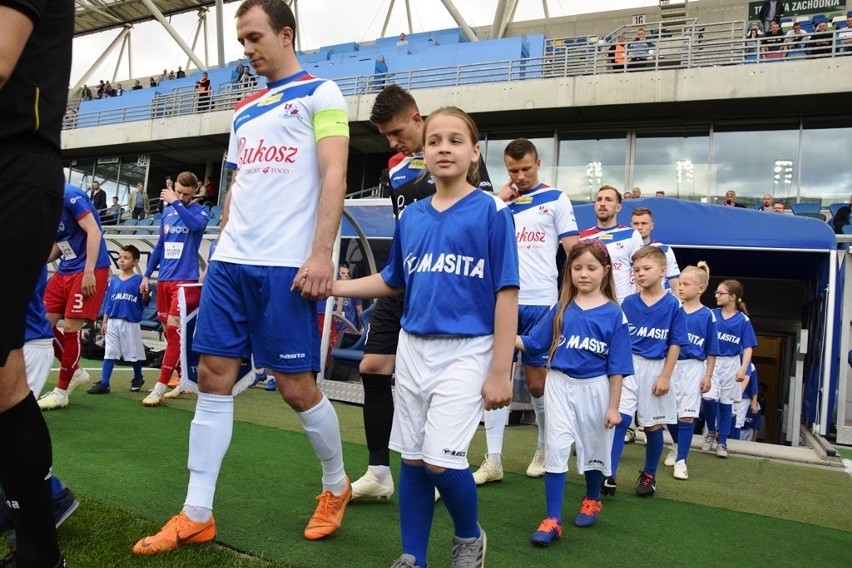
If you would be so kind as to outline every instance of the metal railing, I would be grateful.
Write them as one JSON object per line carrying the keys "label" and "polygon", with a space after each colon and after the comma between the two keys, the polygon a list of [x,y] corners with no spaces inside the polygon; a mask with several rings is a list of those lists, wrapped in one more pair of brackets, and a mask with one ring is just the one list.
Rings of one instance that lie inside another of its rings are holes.
{"label": "metal railing", "polygon": [[[661,27],[653,28],[648,41],[653,46],[637,53],[626,40],[625,65],[616,63],[610,48],[613,44],[602,42],[559,44],[560,40],[549,40],[546,56],[538,57],[409,70],[340,78],[335,80],[344,95],[349,96],[378,92],[386,85],[394,83],[409,90],[519,81],[534,79],[595,75],[607,73],[627,73],[666,69],[685,69],[731,65],[776,63],[794,59],[830,58],[852,52],[852,47],[838,47],[837,33],[829,32],[830,37],[785,43],[785,48],[778,51],[763,38],[745,39],[741,33],[744,28],[743,22],[729,22],[699,25],[692,21],[686,21],[677,31]],[[250,84],[227,83],[209,97],[203,97],[192,87],[174,89],[171,93],[156,95],[150,104],[109,110],[79,113],[65,121],[64,129],[165,118],[226,110],[231,111],[237,102],[258,90],[257,82]]]}

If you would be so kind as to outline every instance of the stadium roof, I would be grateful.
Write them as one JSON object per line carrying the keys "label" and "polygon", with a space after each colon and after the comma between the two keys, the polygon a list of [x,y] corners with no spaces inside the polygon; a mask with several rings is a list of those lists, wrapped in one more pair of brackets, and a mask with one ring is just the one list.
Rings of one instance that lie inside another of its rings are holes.
{"label": "stadium roof", "polygon": [[[141,0],[75,0],[76,7],[75,18],[75,36],[79,36],[121,27],[127,24],[135,24],[155,19],[150,10]],[[152,0],[153,3],[166,18],[173,15],[215,6],[215,0]],[[226,3],[233,0],[225,0]]]}

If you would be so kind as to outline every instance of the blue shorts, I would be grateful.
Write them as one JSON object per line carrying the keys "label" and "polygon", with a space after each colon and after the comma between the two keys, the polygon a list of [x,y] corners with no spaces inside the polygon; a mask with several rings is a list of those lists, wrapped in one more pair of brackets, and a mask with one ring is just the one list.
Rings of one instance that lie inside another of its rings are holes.
{"label": "blue shorts", "polygon": [[[527,335],[536,322],[546,313],[550,310],[550,306],[542,305],[519,305],[518,330],[519,335]],[[531,355],[523,351],[521,355],[521,360],[523,364],[537,367],[546,367],[548,353],[537,355]]]}
{"label": "blue shorts", "polygon": [[245,265],[214,261],[209,266],[202,290],[197,326],[193,341],[193,349],[200,353],[224,357],[248,359],[253,353],[256,367],[264,367],[282,373],[320,372],[320,344],[315,301],[303,299],[298,291],[289,291],[298,268]]}

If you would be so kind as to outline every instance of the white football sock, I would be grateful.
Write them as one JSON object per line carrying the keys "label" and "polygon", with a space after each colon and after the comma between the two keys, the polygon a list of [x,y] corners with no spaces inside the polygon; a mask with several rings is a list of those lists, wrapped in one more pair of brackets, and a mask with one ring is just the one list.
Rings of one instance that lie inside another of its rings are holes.
{"label": "white football sock", "polygon": [[304,429],[317,456],[321,460],[323,473],[322,478],[324,491],[330,491],[334,494],[339,496],[345,491],[346,483],[342,452],[342,446],[338,418],[334,409],[327,397],[323,396],[322,400],[314,407],[306,411],[299,413]]}
{"label": "white football sock", "polygon": [[543,449],[545,446],[545,407],[544,396],[539,397],[531,397],[532,403],[536,418],[536,422],[538,426],[538,447]]}
{"label": "white football sock", "polygon": [[484,418],[487,448],[488,455],[498,454],[502,454],[502,449],[506,424],[509,416],[509,407],[503,407],[503,408],[487,411]]}
{"label": "white football sock", "polygon": [[187,495],[184,510],[191,519],[190,513],[200,516],[198,508],[212,510],[216,484],[221,465],[230,443],[233,429],[234,399],[232,395],[218,395],[199,392],[194,416],[190,427],[188,466],[190,473]]}

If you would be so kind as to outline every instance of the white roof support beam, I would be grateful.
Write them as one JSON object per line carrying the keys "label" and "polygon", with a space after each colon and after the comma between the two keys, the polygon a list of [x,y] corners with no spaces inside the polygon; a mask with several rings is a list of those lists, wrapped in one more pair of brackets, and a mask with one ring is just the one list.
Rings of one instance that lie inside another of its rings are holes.
{"label": "white roof support beam", "polygon": [[411,34],[413,33],[413,28],[411,14],[410,4],[409,0],[405,0],[406,13],[407,19],[408,29],[408,33]]}
{"label": "white roof support beam", "polygon": [[129,33],[124,36],[114,70],[112,78],[112,85],[116,83],[118,76],[119,69],[124,55],[125,49],[129,43],[130,37]]}
{"label": "white roof support beam", "polygon": [[504,19],[507,0],[499,0],[495,9],[494,18],[488,39],[500,39],[501,37],[500,32]]}
{"label": "white roof support beam", "polygon": [[215,8],[216,10],[216,31],[217,53],[217,62],[219,67],[223,67],[225,63],[224,30],[223,13],[223,0],[216,0]]}
{"label": "white roof support beam", "polygon": [[380,37],[384,37],[386,34],[392,12],[396,0],[391,0],[388,8],[380,35]]}
{"label": "white roof support beam", "polygon": [[[201,8],[198,13],[198,19],[192,43],[190,49],[195,53],[198,40],[203,29],[204,55],[204,66],[207,67],[209,63],[207,44],[207,8]],[[188,70],[192,61],[189,58],[184,69]]]}
{"label": "white roof support beam", "polygon": [[132,28],[130,25],[126,25],[112,42],[108,45],[104,51],[98,58],[82,76],[78,82],[71,89],[72,94],[85,85],[94,73],[104,62],[111,54],[119,44],[123,42],[125,38],[130,32]]}
{"label": "white roof support beam", "polygon": [[470,27],[465,21],[454,5],[452,0],[441,0],[447,10],[453,18],[469,41],[474,42],[478,41],[478,38]]}
{"label": "white roof support beam", "polygon": [[508,11],[508,15],[503,20],[500,27],[498,38],[502,38],[504,36],[507,25],[513,21],[518,4],[518,0],[509,0],[507,5]]}
{"label": "white roof support beam", "polygon": [[152,0],[140,0],[144,4],[157,21],[161,24],[182,50],[186,53],[189,58],[198,68],[202,70],[206,68],[193,51],[180,36],[154,4]]}

